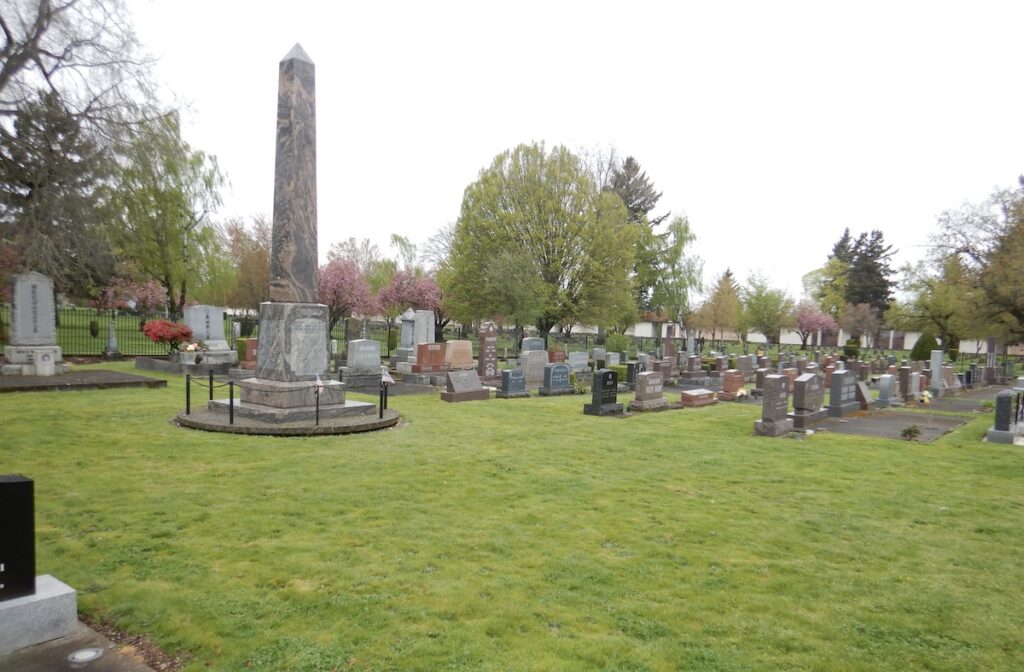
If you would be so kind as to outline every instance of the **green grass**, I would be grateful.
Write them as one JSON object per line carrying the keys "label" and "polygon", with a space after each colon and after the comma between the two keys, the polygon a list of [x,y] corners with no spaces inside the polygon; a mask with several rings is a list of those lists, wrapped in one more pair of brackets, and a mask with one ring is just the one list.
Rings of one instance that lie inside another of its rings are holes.
{"label": "green grass", "polygon": [[38,567],[78,589],[80,610],[134,633],[147,632],[167,651],[188,651],[191,670],[1017,670],[1024,666],[1024,451],[980,442],[991,417],[978,417],[930,445],[819,433],[799,440],[751,436],[758,407],[736,404],[615,419],[583,416],[583,396],[445,404],[435,396],[391,398],[406,424],[394,430],[358,436],[309,439],[240,437],[183,430],[167,422],[183,405],[183,381],[172,378],[168,389],[0,394],[0,472],[22,472],[36,480]]}

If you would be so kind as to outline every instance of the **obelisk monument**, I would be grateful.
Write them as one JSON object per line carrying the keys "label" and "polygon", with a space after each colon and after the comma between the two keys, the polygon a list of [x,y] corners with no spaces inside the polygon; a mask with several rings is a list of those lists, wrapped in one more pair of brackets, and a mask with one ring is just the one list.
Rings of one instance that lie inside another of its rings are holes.
{"label": "obelisk monument", "polygon": [[[240,381],[241,401],[284,410],[312,406],[316,403],[314,383],[318,377],[326,378],[328,370],[328,308],[317,301],[316,145],[314,63],[297,43],[280,63],[272,242],[269,291],[270,301],[260,305],[259,341],[255,377]],[[343,385],[337,381],[324,380],[319,402],[321,407],[345,403]]]}

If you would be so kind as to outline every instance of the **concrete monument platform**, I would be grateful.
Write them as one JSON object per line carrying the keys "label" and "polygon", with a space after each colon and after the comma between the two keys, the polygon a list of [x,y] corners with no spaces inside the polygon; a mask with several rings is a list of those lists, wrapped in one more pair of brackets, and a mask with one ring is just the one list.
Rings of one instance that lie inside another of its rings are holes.
{"label": "concrete monument platform", "polygon": [[36,576],[34,594],[7,600],[0,602],[0,655],[6,655],[19,649],[55,639],[71,633],[77,621],[77,594],[75,590],[50,575]]}
{"label": "concrete monument platform", "polygon": [[[225,410],[196,409],[189,416],[181,412],[174,420],[180,426],[201,430],[250,435],[287,436],[314,436],[347,434],[379,430],[395,426],[399,420],[399,414],[394,409],[384,409],[383,418],[378,417],[379,413],[374,404],[365,404],[371,408],[371,413],[361,412],[324,418],[322,406],[319,426],[315,425],[311,415],[309,420],[293,421],[268,421],[236,414],[233,424],[229,424],[229,417]],[[364,403],[348,401],[345,405]]]}
{"label": "concrete monument platform", "polygon": [[0,377],[0,393],[7,392],[100,389],[127,387],[138,387],[159,388],[167,386],[167,381],[150,377],[109,370],[81,370],[58,376],[8,376]]}

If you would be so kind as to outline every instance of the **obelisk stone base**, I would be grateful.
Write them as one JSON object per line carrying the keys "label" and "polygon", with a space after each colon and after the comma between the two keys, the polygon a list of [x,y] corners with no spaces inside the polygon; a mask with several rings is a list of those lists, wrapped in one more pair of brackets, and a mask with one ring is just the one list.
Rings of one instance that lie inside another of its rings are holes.
{"label": "obelisk stone base", "polygon": [[321,408],[345,403],[344,385],[336,380],[327,380],[328,362],[327,332],[328,328],[328,308],[323,304],[263,302],[260,307],[259,343],[255,376],[238,382],[241,401],[277,409],[291,409],[314,406],[316,402],[316,378],[320,375],[323,385],[319,400]]}
{"label": "obelisk stone base", "polygon": [[328,370],[328,308],[322,304],[300,303],[281,303],[263,302],[260,307],[259,342],[255,378],[284,382],[313,381],[317,375],[324,376]]}

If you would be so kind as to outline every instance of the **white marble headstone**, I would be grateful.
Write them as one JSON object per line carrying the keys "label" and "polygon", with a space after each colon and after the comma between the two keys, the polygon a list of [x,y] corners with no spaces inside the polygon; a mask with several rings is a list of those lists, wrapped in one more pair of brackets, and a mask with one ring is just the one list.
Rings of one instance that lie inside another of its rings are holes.
{"label": "white marble headstone", "polygon": [[209,350],[225,350],[229,349],[224,333],[224,318],[225,308],[206,305],[187,306],[184,311],[185,322],[192,330],[194,340],[202,344]]}
{"label": "white marble headstone", "polygon": [[48,277],[36,272],[14,275],[13,302],[10,343],[13,346],[56,345],[56,323],[52,281]]}

